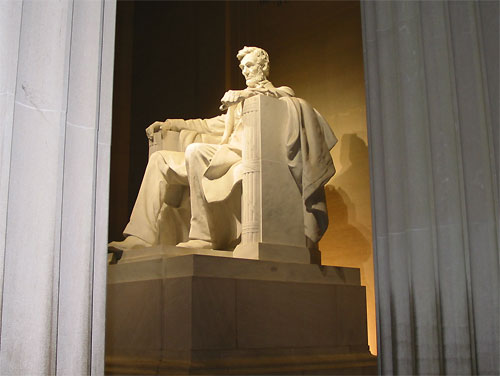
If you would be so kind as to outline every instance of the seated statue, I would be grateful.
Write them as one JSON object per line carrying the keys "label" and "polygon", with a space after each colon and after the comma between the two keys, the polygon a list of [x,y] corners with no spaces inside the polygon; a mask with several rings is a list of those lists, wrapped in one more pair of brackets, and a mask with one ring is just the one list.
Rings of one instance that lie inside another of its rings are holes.
{"label": "seated statue", "polygon": [[257,95],[269,96],[286,102],[288,114],[286,120],[286,157],[290,173],[297,186],[303,201],[304,233],[308,246],[315,247],[327,227],[328,221],[324,192],[324,186],[335,172],[329,150],[336,144],[336,139],[328,124],[319,113],[303,100],[295,97],[292,89],[288,87],[275,87],[268,79],[270,66],[267,52],[258,47],[245,47],[236,54],[248,88],[241,90],[230,90],[222,97],[220,110],[228,112],[214,118],[185,120],[173,119],[154,123],[147,128],[146,132],[150,140],[156,132],[179,131],[186,150],[158,150],[151,154],[129,222],[124,230],[125,240],[108,244],[110,249],[127,250],[169,244],[190,248],[205,249],[232,249],[239,243],[241,232],[241,194],[241,184],[244,168],[241,162],[244,137],[243,111],[245,100]]}

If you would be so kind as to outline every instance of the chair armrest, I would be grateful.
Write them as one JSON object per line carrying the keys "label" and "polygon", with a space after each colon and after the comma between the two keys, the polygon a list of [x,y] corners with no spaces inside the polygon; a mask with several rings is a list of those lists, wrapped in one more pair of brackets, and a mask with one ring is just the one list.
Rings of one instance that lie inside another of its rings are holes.
{"label": "chair armrest", "polygon": [[183,130],[179,131],[165,130],[159,130],[153,134],[152,139],[149,139],[149,156],[156,151],[163,150],[183,152],[189,144],[197,142],[205,143],[218,144],[222,136],[218,135],[199,133],[192,130]]}
{"label": "chair armrest", "polygon": [[182,151],[179,140],[180,132],[168,130],[160,130],[154,133],[152,139],[149,139],[149,156],[155,152],[161,150]]}

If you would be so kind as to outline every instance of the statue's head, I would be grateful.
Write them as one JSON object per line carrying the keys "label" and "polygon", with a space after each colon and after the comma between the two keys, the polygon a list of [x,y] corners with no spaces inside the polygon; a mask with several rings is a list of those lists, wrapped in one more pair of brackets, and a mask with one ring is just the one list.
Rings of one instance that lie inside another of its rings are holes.
{"label": "statue's head", "polygon": [[260,82],[264,80],[269,76],[270,66],[268,53],[263,49],[256,47],[248,47],[246,46],[238,52],[237,57],[240,62],[239,66],[246,80],[247,87],[255,87]]}

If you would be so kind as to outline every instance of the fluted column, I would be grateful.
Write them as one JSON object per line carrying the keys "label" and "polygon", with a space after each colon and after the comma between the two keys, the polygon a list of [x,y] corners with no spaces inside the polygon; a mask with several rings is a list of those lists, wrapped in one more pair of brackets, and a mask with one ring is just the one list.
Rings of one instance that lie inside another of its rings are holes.
{"label": "fluted column", "polygon": [[243,192],[246,192],[242,201],[242,228],[241,239],[242,243],[256,243],[262,240],[261,225],[260,220],[262,215],[261,210],[262,206],[261,187],[261,180],[262,176],[261,165],[261,144],[260,119],[258,116],[260,102],[254,100],[250,100],[245,103],[243,114],[243,123],[245,124],[244,135],[244,140],[245,144],[242,151],[242,158],[244,162],[244,169],[242,183]]}
{"label": "fluted column", "polygon": [[3,237],[4,257],[0,349],[0,373],[12,375],[64,374],[69,375],[99,374],[103,372],[104,310],[106,259],[107,195],[108,188],[115,2],[111,1],[26,1],[4,1],[0,6],[0,19],[8,18],[8,38],[0,37],[0,50],[11,52],[7,66],[11,74],[5,92],[9,102],[1,108],[8,114],[2,119],[2,157],[0,181],[0,202],[7,205]]}
{"label": "fluted column", "polygon": [[[0,281],[3,280],[7,210],[9,176],[10,174],[10,161],[12,137],[12,130],[14,111],[14,101],[16,85],[17,71],[17,60],[18,56],[22,6],[22,2],[6,2],[4,1],[0,3],[0,46],[2,53],[0,53]],[[3,288],[3,284],[0,283],[0,295],[2,294]],[[1,316],[1,307],[0,305],[0,318]]]}
{"label": "fluted column", "polygon": [[499,333],[498,318],[499,265],[498,176],[498,144],[494,145],[494,133],[498,134],[498,98],[498,68],[498,26],[488,14],[498,14],[498,4],[493,2],[362,2],[372,189],[375,263],[376,267],[379,364],[381,374],[498,374]]}

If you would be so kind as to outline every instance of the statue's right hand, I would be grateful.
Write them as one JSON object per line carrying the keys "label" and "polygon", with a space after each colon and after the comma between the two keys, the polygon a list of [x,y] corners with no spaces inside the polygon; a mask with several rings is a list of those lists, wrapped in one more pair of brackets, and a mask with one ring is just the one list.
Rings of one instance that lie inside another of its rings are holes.
{"label": "statue's right hand", "polygon": [[153,138],[153,134],[157,132],[166,125],[166,122],[156,121],[146,128],[146,132],[148,139],[152,140]]}
{"label": "statue's right hand", "polygon": [[227,109],[231,106],[236,104],[242,101],[250,96],[254,94],[254,93],[246,89],[244,90],[228,90],[221,99],[222,104],[219,109],[223,111]]}

